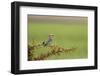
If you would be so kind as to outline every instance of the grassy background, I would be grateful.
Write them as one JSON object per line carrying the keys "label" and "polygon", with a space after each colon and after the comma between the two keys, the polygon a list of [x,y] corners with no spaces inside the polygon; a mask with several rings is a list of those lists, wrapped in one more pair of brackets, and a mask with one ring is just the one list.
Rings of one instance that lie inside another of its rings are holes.
{"label": "grassy background", "polygon": [[[43,42],[45,40],[47,40],[49,34],[53,34],[55,35],[54,38],[53,44],[57,45],[64,48],[70,48],[74,47],[77,48],[75,51],[67,53],[66,51],[66,53],[62,53],[59,55],[53,55],[47,58],[48,59],[74,59],[87,58],[88,56],[88,52],[87,48],[88,50],[87,35],[87,24],[75,23],[68,24],[66,23],[52,23],[44,22],[46,23],[41,22],[37,23],[39,22],[29,22],[28,25],[28,44],[31,44],[34,39],[36,42],[36,44]],[[44,54],[48,52],[49,50],[50,52],[50,49],[46,47],[45,47],[35,50],[35,52],[34,56],[36,57],[42,54]]]}

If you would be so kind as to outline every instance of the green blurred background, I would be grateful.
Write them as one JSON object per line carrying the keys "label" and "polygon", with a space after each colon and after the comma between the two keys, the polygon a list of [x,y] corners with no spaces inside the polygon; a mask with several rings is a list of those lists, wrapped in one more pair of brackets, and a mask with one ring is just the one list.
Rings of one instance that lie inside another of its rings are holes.
{"label": "green blurred background", "polygon": [[[68,52],[62,53],[59,55],[53,55],[47,58],[47,60],[50,59],[50,60],[61,59],[78,59],[87,58],[88,56],[88,32],[87,17],[83,17],[71,16],[51,16],[35,15],[28,15],[28,44],[31,44],[32,46],[32,43],[35,39],[36,43],[36,44],[41,43],[46,40],[47,40],[49,34],[55,34],[54,39],[52,44],[57,45],[64,48],[72,48],[72,47],[76,48],[76,50],[72,52],[66,53]],[[42,54],[45,54],[49,52],[50,50],[50,49],[46,47],[42,47],[44,48],[36,49],[35,52],[34,56],[37,57]]]}

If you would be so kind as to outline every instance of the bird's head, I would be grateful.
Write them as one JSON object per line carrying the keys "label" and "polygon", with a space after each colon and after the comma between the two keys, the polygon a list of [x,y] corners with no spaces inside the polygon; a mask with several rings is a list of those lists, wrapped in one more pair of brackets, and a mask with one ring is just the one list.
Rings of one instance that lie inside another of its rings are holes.
{"label": "bird's head", "polygon": [[49,38],[54,38],[54,34],[49,34]]}

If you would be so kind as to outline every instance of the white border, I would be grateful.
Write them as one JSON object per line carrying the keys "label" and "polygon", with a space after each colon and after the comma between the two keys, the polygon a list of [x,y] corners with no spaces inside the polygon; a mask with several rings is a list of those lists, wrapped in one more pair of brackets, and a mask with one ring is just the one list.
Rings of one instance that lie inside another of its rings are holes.
{"label": "white border", "polygon": [[[23,6],[25,7],[20,7],[20,70],[38,69],[51,68],[69,67],[87,66],[93,66],[94,64],[94,11],[90,10],[92,11],[88,10],[84,10],[68,9],[63,9],[51,8],[35,7],[27,7]],[[87,15],[88,19],[88,59],[80,59],[64,60],[54,60],[38,61],[27,61],[27,14],[45,15],[54,15],[58,16],[56,15],[61,16],[84,16],[86,17]]]}

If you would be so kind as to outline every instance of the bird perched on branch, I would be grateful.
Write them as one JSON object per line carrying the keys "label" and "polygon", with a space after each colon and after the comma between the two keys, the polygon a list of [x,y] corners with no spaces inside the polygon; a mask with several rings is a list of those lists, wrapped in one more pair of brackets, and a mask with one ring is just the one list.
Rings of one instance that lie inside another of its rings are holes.
{"label": "bird perched on branch", "polygon": [[54,35],[53,34],[49,34],[48,39],[47,40],[42,42],[43,47],[44,46],[47,46],[51,44],[53,40]]}

